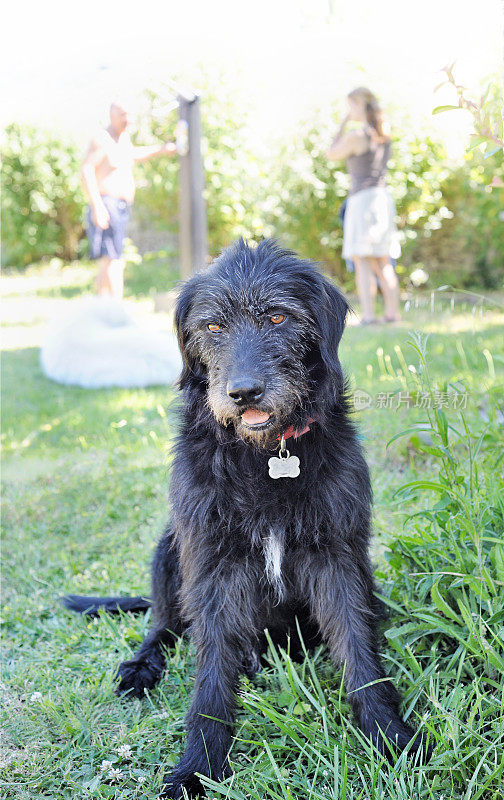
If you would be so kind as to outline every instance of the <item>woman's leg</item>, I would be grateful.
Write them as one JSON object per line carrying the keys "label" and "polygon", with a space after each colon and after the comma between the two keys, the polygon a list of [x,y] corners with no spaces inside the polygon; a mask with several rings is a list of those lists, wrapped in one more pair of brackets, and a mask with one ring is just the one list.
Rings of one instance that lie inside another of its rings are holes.
{"label": "woman's leg", "polygon": [[374,275],[368,263],[369,259],[358,256],[352,258],[355,268],[356,282],[356,286],[361,308],[362,317],[360,322],[371,322],[374,318],[374,313],[376,293],[376,283]]}
{"label": "woman's leg", "polygon": [[373,272],[376,276],[379,282],[383,295],[385,307],[385,316],[387,320],[391,321],[400,319],[399,300],[399,282],[395,270],[387,256],[380,256],[367,259]]}
{"label": "woman's leg", "polygon": [[370,277],[369,281],[371,302],[372,306],[373,314],[374,317],[375,311],[375,306],[378,290],[378,280],[373,270],[369,266]]}

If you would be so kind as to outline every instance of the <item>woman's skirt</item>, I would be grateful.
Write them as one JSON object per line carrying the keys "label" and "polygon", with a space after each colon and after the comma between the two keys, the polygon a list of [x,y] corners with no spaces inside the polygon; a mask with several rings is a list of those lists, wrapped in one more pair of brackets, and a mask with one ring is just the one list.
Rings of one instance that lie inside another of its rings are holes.
{"label": "woman's skirt", "polygon": [[346,207],[344,220],[343,251],[343,258],[352,260],[354,256],[386,256],[397,259],[401,251],[395,218],[396,214],[395,203],[389,190],[385,187],[371,187],[357,192],[349,196]]}

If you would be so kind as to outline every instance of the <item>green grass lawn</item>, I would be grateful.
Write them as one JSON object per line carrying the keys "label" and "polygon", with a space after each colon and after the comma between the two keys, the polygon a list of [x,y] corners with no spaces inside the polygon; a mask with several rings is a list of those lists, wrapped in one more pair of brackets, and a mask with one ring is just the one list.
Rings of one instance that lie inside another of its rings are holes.
{"label": "green grass lawn", "polygon": [[[381,592],[390,610],[381,646],[386,666],[403,697],[403,713],[415,727],[429,731],[435,750],[429,765],[410,764],[403,755],[393,767],[368,750],[352,723],[340,675],[322,649],[295,665],[284,652],[270,652],[269,664],[253,682],[243,678],[238,695],[236,738],[231,754],[234,776],[223,785],[209,783],[208,797],[237,799],[344,798],[500,800],[504,783],[504,654],[503,435],[504,313],[490,299],[474,308],[437,300],[433,314],[429,304],[408,310],[398,326],[347,327],[341,356],[353,388],[365,392],[369,406],[357,415],[372,474],[375,497],[375,564]],[[163,773],[175,763],[184,746],[183,720],[195,674],[192,645],[183,639],[170,655],[162,684],[141,702],[117,698],[113,692],[115,667],[135,650],[149,625],[148,616],[102,617],[91,622],[68,613],[57,602],[62,593],[147,593],[150,558],[166,517],[171,445],[177,424],[176,392],[165,388],[90,391],[56,385],[42,375],[38,359],[45,321],[73,296],[91,287],[91,270],[83,265],[66,270],[4,277],[3,428],[3,537],[2,798],[155,798]],[[131,308],[148,314],[150,285],[172,288],[175,276],[159,262],[145,262],[128,272],[127,291]],[[428,334],[426,365],[409,341],[414,330]],[[429,382],[437,408],[418,407]],[[453,391],[466,391],[464,413],[453,408]],[[413,428],[410,432],[385,446],[398,433]]]}

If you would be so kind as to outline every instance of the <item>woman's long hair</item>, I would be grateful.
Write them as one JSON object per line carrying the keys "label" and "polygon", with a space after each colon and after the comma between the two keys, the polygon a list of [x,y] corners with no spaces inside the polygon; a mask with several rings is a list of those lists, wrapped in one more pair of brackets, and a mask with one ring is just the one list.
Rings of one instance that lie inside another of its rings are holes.
{"label": "woman's long hair", "polygon": [[384,117],[384,115],[376,97],[370,90],[365,87],[358,87],[349,93],[348,97],[354,100],[361,100],[364,105],[367,123],[372,128],[376,135],[377,141],[384,142],[390,140],[390,128]]}

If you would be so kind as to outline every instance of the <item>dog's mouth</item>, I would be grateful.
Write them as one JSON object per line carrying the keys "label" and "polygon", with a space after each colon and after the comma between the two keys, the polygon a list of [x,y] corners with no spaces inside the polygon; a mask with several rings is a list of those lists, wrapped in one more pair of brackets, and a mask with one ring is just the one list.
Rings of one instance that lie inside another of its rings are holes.
{"label": "dog's mouth", "polygon": [[241,420],[243,425],[247,428],[257,430],[261,430],[269,426],[272,421],[272,415],[266,411],[262,411],[253,408],[249,408],[241,414]]}

